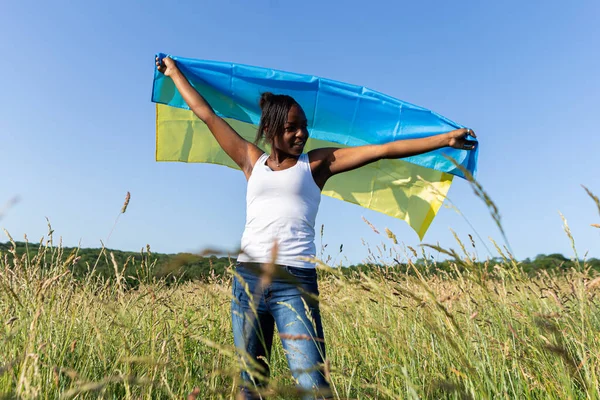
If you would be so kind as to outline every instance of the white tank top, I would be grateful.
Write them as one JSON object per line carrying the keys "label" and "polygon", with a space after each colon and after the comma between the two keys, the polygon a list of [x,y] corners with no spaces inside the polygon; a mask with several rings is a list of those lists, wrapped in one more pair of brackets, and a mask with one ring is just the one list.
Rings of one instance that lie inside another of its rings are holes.
{"label": "white tank top", "polygon": [[300,259],[304,257],[312,257],[316,256],[315,237],[315,221],[321,197],[321,192],[312,175],[307,154],[302,154],[293,167],[279,171],[273,171],[265,164],[269,155],[263,153],[257,161],[248,182],[246,200],[247,204],[245,229],[241,241],[242,252],[238,257],[239,262],[249,262],[268,263],[272,261],[272,250],[274,241],[278,242],[277,264],[295,267],[314,268],[314,263]]}

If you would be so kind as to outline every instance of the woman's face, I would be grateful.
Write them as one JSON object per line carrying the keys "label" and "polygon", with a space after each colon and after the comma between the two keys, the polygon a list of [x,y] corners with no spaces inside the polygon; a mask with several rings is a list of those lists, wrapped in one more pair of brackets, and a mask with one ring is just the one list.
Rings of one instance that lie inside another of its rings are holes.
{"label": "woman's face", "polygon": [[293,105],[289,110],[283,133],[278,135],[274,139],[274,147],[278,150],[291,155],[298,156],[302,154],[306,142],[309,136],[307,128],[307,120],[304,112],[301,107],[297,105]]}

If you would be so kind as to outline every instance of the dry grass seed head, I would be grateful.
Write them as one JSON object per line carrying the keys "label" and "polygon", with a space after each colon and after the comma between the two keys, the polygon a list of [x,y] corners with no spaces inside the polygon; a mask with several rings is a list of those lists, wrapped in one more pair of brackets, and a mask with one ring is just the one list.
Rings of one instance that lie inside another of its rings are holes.
{"label": "dry grass seed head", "polygon": [[124,203],[121,210],[121,213],[125,213],[129,203],[130,199],[130,192],[128,191],[126,195]]}

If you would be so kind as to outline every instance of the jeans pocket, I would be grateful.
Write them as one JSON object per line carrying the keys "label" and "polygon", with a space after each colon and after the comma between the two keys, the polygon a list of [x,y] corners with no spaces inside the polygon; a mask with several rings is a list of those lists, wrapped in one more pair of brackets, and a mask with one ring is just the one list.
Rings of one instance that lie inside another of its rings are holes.
{"label": "jeans pocket", "polygon": [[288,266],[286,267],[285,267],[289,274],[299,279],[306,280],[310,280],[314,279],[316,281],[317,276],[316,269],[314,268],[308,268],[294,267]]}
{"label": "jeans pocket", "polygon": [[290,274],[292,280],[290,283],[297,287],[299,289],[306,294],[309,294],[319,296],[319,294],[316,269],[312,268],[305,268],[285,266],[285,270]]}
{"label": "jeans pocket", "polygon": [[234,275],[232,282],[232,300],[235,302],[239,303],[241,296],[240,284],[237,277],[235,276]]}
{"label": "jeans pocket", "polygon": [[241,275],[239,276],[234,276],[232,286],[232,294],[233,298],[240,306],[245,307],[248,303],[248,296],[247,292],[248,284],[247,280]]}

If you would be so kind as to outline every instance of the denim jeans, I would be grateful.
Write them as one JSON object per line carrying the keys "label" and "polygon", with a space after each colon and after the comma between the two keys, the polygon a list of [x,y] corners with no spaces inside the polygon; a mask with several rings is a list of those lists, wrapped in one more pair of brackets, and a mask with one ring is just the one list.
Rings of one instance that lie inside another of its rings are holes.
{"label": "denim jeans", "polygon": [[[234,342],[239,354],[243,369],[241,391],[247,399],[260,398],[253,389],[264,387],[270,371],[266,361],[270,356],[275,324],[279,333],[291,372],[299,387],[306,394],[317,389],[323,392],[329,392],[329,386],[324,376],[322,367],[325,359],[325,347],[318,300],[317,274],[315,269],[277,266],[270,279],[261,281],[261,268],[259,264],[238,262],[232,288],[233,296],[231,306]],[[312,395],[304,398],[314,398]]]}

